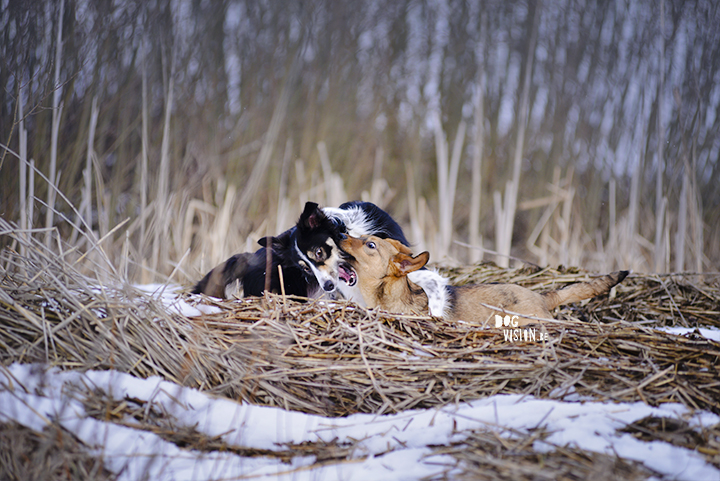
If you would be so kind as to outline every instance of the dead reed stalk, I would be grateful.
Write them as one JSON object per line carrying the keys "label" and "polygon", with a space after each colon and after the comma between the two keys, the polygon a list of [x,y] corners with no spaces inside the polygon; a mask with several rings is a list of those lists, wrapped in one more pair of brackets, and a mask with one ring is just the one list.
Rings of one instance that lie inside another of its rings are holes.
{"label": "dead reed stalk", "polygon": [[453,215],[460,159],[462,153],[466,127],[464,120],[459,123],[454,142],[451,157],[448,147],[446,136],[442,128],[439,112],[435,110],[433,114],[434,124],[434,132],[436,151],[436,160],[438,176],[438,214],[440,234],[439,248],[436,255],[438,259],[443,259],[448,256],[453,234]]}
{"label": "dead reed stalk", "polygon": [[[19,127],[18,131],[19,143],[19,189],[20,225],[20,229],[24,231],[28,228],[28,170],[27,165],[28,161],[27,156],[27,132],[25,128],[24,116],[23,95],[22,89],[18,89],[18,111]],[[20,249],[21,255],[25,255],[25,247],[23,244]]]}
{"label": "dead reed stalk", "polygon": [[469,221],[469,241],[470,245],[476,247],[471,249],[469,259],[471,263],[479,262],[483,256],[482,244],[483,242],[480,227],[482,188],[482,161],[484,141],[484,95],[486,79],[485,74],[481,73],[475,93],[475,112],[474,114],[475,126],[473,137],[473,149],[471,175],[471,193]]}
{"label": "dead reed stalk", "polygon": [[[138,244],[138,249],[141,254],[141,261],[144,265],[146,261],[146,245],[147,241],[146,232],[146,225],[148,217],[148,194],[149,176],[148,172],[149,140],[148,127],[149,129],[148,110],[147,80],[146,63],[146,39],[143,39],[142,46],[143,46],[142,91],[142,99],[141,116],[142,120],[141,133],[140,184],[140,232]],[[141,274],[142,281],[145,283],[149,281],[149,277],[144,267]]]}
{"label": "dead reed stalk", "polygon": [[[60,73],[62,54],[62,35],[64,7],[64,0],[61,0],[59,8],[57,33],[56,40],[55,69],[52,111],[50,159],[49,183],[53,185],[58,185],[57,166],[58,142],[59,131],[62,111],[62,103],[60,100],[62,89],[60,82]],[[48,187],[48,195],[45,227],[48,231],[46,238],[46,245],[50,245],[51,238],[49,230],[53,227],[55,210],[56,188]]]}
{"label": "dead reed stalk", "polygon": [[170,142],[170,128],[171,114],[173,106],[174,92],[175,60],[174,49],[171,55],[171,64],[170,73],[168,78],[167,97],[165,105],[162,140],[160,152],[160,160],[157,183],[157,190],[154,202],[155,220],[151,265],[154,272],[168,260],[167,249],[161,248],[161,244],[166,245],[169,227],[168,222],[170,218],[167,211],[170,179],[170,158],[169,154]]}
{"label": "dead reed stalk", "polygon": [[494,197],[496,221],[496,251],[500,254],[496,257],[498,265],[502,267],[508,267],[510,257],[518,194],[520,182],[520,177],[529,105],[529,93],[531,76],[533,65],[539,20],[541,13],[539,0],[535,6],[535,12],[529,37],[522,91],[517,123],[518,129],[513,160],[512,180],[507,183],[503,203],[498,191],[494,191]]}

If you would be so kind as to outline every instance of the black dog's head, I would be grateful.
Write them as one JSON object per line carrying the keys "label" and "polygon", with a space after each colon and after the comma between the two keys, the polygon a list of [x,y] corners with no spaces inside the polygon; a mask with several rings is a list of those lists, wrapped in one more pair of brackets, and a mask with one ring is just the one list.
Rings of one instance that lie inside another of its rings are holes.
{"label": "black dog's head", "polygon": [[305,272],[313,274],[321,288],[326,292],[335,292],[338,276],[338,270],[341,259],[338,244],[341,233],[339,225],[326,216],[316,203],[307,201],[305,208],[296,225],[297,230],[292,248],[294,260],[302,267]]}
{"label": "black dog's head", "polygon": [[[280,254],[280,258],[289,260],[290,264],[300,266],[308,284],[314,284],[316,280],[322,290],[329,293],[335,291],[338,277],[338,271],[341,260],[338,244],[341,236],[341,226],[326,216],[316,203],[308,201],[295,227],[272,239],[272,248],[275,253]],[[259,243],[266,247],[266,239],[262,238]]]}

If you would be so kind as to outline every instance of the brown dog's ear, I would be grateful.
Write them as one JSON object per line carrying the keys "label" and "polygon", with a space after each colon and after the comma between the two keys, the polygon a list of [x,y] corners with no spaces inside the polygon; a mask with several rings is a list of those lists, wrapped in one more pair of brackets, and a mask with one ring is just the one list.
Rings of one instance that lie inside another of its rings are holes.
{"label": "brown dog's ear", "polygon": [[426,265],[429,260],[429,252],[425,251],[414,257],[403,253],[396,254],[391,260],[392,273],[397,276],[403,276],[420,269]]}
{"label": "brown dog's ear", "polygon": [[389,238],[383,240],[390,243],[398,250],[398,252],[410,255],[412,255],[412,252],[410,248],[399,241],[395,239]]}

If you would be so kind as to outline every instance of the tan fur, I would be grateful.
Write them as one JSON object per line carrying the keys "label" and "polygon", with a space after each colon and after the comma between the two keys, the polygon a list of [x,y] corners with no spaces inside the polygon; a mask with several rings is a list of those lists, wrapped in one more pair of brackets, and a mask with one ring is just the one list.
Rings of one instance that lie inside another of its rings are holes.
{"label": "tan fur", "polygon": [[[349,237],[341,242],[341,247],[356,259],[350,263],[358,274],[358,287],[368,308],[374,308],[378,307],[393,313],[428,313],[428,300],[422,288],[408,279],[406,274],[424,266],[429,258],[429,254],[425,252],[412,259],[410,248],[393,239],[384,240],[373,236],[361,239]],[[375,249],[369,247],[375,239],[381,242],[374,242]]]}
{"label": "tan fur", "polygon": [[[605,293],[626,277],[628,271],[619,271],[588,282],[574,284],[563,289],[542,293],[538,293],[514,284],[487,284],[450,287],[450,306],[444,317],[449,320],[461,320],[482,324],[489,322],[494,326],[494,314],[516,314],[528,316],[517,319],[519,326],[539,322],[531,318],[552,319],[551,311],[559,305],[575,302]],[[413,258],[410,249],[396,241],[370,236],[362,239],[348,238],[342,242],[342,248],[356,259],[351,262],[358,276],[358,284],[368,307],[378,307],[394,313],[427,312],[427,295],[407,278],[407,274],[423,267],[428,261],[429,255],[426,251]]]}

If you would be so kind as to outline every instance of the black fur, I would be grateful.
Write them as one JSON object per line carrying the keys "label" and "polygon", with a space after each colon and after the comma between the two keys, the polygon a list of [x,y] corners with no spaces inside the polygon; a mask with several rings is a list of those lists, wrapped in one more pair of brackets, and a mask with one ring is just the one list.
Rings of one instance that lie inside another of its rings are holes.
{"label": "black fur", "polygon": [[[364,218],[370,221],[371,227],[367,235],[371,234],[381,238],[389,238],[397,240],[406,246],[410,246],[399,224],[386,212],[373,203],[360,201],[351,201],[342,204],[338,209],[347,210],[358,207],[363,211]],[[343,224],[343,231],[347,234],[347,230]]]}
{"label": "black fur", "polygon": [[211,296],[221,298],[225,297],[225,287],[236,279],[242,279],[247,271],[258,266],[260,262],[257,251],[256,253],[245,253],[237,254],[231,257],[222,264],[209,272],[194,288],[191,293],[196,294],[204,293]]}
{"label": "black fur", "polygon": [[461,286],[457,286],[447,285],[445,288],[447,292],[447,307],[450,311],[454,309],[457,302],[458,292]]}
{"label": "black fur", "polygon": [[[306,275],[304,271],[293,261],[291,256],[292,250],[290,245],[295,227],[275,237],[271,238],[271,262],[270,291],[276,293],[282,292],[278,266],[281,266],[283,274],[284,292],[288,295],[294,295],[306,297],[310,295],[310,288],[317,288],[317,282],[313,283],[314,277]],[[261,296],[265,289],[266,279],[267,252],[266,237],[260,240],[262,246],[254,255],[258,257],[259,262],[247,270],[242,277],[244,296]]]}
{"label": "black fur", "polygon": [[[340,236],[337,225],[328,219],[316,203],[308,202],[296,225],[278,236],[271,238],[271,276],[270,287],[271,291],[277,293],[281,292],[280,278],[278,270],[278,265],[282,267],[284,290],[287,295],[294,295],[306,297],[312,297],[319,289],[318,283],[312,271],[303,259],[299,256],[295,244],[302,253],[316,247],[327,250],[326,239]],[[259,242],[263,247],[256,252],[256,256],[262,258],[262,264],[249,269],[244,275],[242,281],[245,296],[261,296],[265,287],[267,245],[267,238],[262,238]]]}
{"label": "black fur", "polygon": [[[321,247],[328,257],[329,246],[325,243],[328,238],[339,239],[341,234],[339,226],[330,220],[315,203],[308,202],[296,225],[279,235],[271,238],[270,248],[271,254],[270,291],[277,293],[282,292],[278,267],[282,267],[284,290],[285,294],[307,297],[312,297],[319,289],[317,281],[309,266],[300,257],[295,247],[296,243],[302,253],[315,246]],[[267,257],[267,238],[263,238],[258,241],[262,247],[252,254],[236,254],[207,274],[195,287],[192,292],[196,294],[202,293],[224,298],[224,287],[236,280],[241,280],[244,296],[261,296],[265,289]],[[211,279],[216,269],[221,271],[219,280],[209,285]],[[222,288],[218,290],[218,283],[222,283]]]}
{"label": "black fur", "polygon": [[[322,290],[311,268],[299,254],[298,250],[309,257],[318,266],[333,255],[333,250],[338,249],[340,255],[346,254],[338,247],[342,237],[349,231],[342,220],[325,214],[315,202],[307,202],[303,211],[296,225],[279,235],[271,238],[271,261],[270,288],[272,292],[278,293],[282,292],[278,270],[278,266],[282,267],[284,290],[287,295],[295,295],[305,297],[313,297]],[[262,247],[254,253],[238,254],[230,258],[207,274],[195,287],[192,292],[196,294],[203,293],[217,297],[225,297],[225,287],[237,280],[241,281],[244,296],[261,296],[265,288],[267,244],[267,238],[263,238],[258,241]],[[362,220],[370,226],[370,233],[383,238],[394,238],[408,246],[408,242],[400,226],[384,211],[372,203],[357,201],[343,203],[339,209],[344,210],[360,208]],[[325,290],[330,291],[335,286],[325,285]]]}

